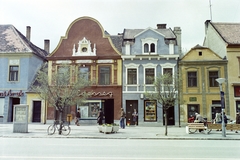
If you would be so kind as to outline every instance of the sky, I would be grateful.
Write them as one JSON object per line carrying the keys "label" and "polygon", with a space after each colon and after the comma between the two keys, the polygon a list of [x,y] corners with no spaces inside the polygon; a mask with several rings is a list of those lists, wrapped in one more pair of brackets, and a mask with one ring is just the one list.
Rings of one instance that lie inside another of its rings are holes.
{"label": "sky", "polygon": [[50,52],[52,52],[58,45],[61,36],[65,36],[67,30],[70,24],[76,19],[85,16],[91,17],[97,20],[102,25],[103,29],[112,35],[116,35],[123,32],[124,29],[137,29],[156,28],[156,24],[167,24],[167,28],[181,27],[182,33],[182,49],[185,53],[198,44],[202,45],[205,34],[205,29],[204,22],[207,20],[212,20],[212,22],[227,22],[240,23],[240,0],[0,0],[0,25],[11,24],[23,34],[26,35],[26,26],[31,26],[31,42],[40,48],[44,48],[44,39],[50,39]]}

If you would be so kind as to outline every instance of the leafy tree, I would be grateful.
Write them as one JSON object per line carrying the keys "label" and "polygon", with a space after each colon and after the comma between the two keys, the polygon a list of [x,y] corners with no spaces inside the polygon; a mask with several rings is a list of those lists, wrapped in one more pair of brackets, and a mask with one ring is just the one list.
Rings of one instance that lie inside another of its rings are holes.
{"label": "leafy tree", "polygon": [[173,75],[169,73],[165,73],[165,74],[155,77],[154,83],[155,91],[146,91],[145,96],[151,100],[155,100],[160,104],[163,109],[165,121],[165,136],[167,136],[167,120],[168,114],[167,116],[167,111],[170,107],[174,107],[178,98],[178,93],[179,79],[176,73],[173,77]]}
{"label": "leafy tree", "polygon": [[[69,107],[78,104],[82,104],[84,100],[88,97],[88,94],[83,90],[87,87],[91,84],[91,83],[88,78],[88,73],[82,73],[78,72],[78,68],[72,68],[72,66],[63,64],[65,65],[58,66],[57,70],[49,77],[47,64],[45,64],[38,72],[36,76],[36,78],[34,82],[31,86],[31,91],[35,92],[39,94],[40,98],[44,99],[50,106],[54,106],[55,108],[59,113],[59,121],[61,124],[63,120],[62,116],[63,112],[65,109],[65,107]],[[61,127],[59,133],[60,135],[61,133]]]}

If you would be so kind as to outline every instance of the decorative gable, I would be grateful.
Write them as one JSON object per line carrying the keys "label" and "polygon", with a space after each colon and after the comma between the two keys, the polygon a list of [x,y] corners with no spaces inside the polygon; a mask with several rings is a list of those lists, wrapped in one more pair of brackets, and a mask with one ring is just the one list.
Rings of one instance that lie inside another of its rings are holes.
{"label": "decorative gable", "polygon": [[73,52],[72,56],[96,56],[96,47],[95,43],[93,49],[91,48],[91,44],[90,40],[88,40],[84,37],[83,39],[79,41],[77,49],[74,43],[73,47],[73,51],[71,52]]}

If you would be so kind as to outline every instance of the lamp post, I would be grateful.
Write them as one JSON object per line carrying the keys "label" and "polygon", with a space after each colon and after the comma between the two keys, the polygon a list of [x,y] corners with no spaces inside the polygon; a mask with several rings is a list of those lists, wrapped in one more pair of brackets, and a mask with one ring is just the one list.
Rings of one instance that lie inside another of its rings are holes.
{"label": "lamp post", "polygon": [[222,84],[225,83],[226,79],[224,78],[219,78],[215,80],[218,82],[220,89],[221,104],[222,112],[222,136],[225,137],[226,137],[226,132],[224,120],[224,112],[225,106],[224,93],[222,88]]}

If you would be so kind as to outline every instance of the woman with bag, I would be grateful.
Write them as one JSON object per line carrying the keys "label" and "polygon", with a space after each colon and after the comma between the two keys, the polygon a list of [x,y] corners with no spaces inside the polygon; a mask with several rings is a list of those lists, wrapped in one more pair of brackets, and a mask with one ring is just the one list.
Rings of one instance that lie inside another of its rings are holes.
{"label": "woman with bag", "polygon": [[77,111],[75,119],[75,123],[78,127],[80,124],[79,123],[80,117],[81,119],[80,108],[78,108]]}

